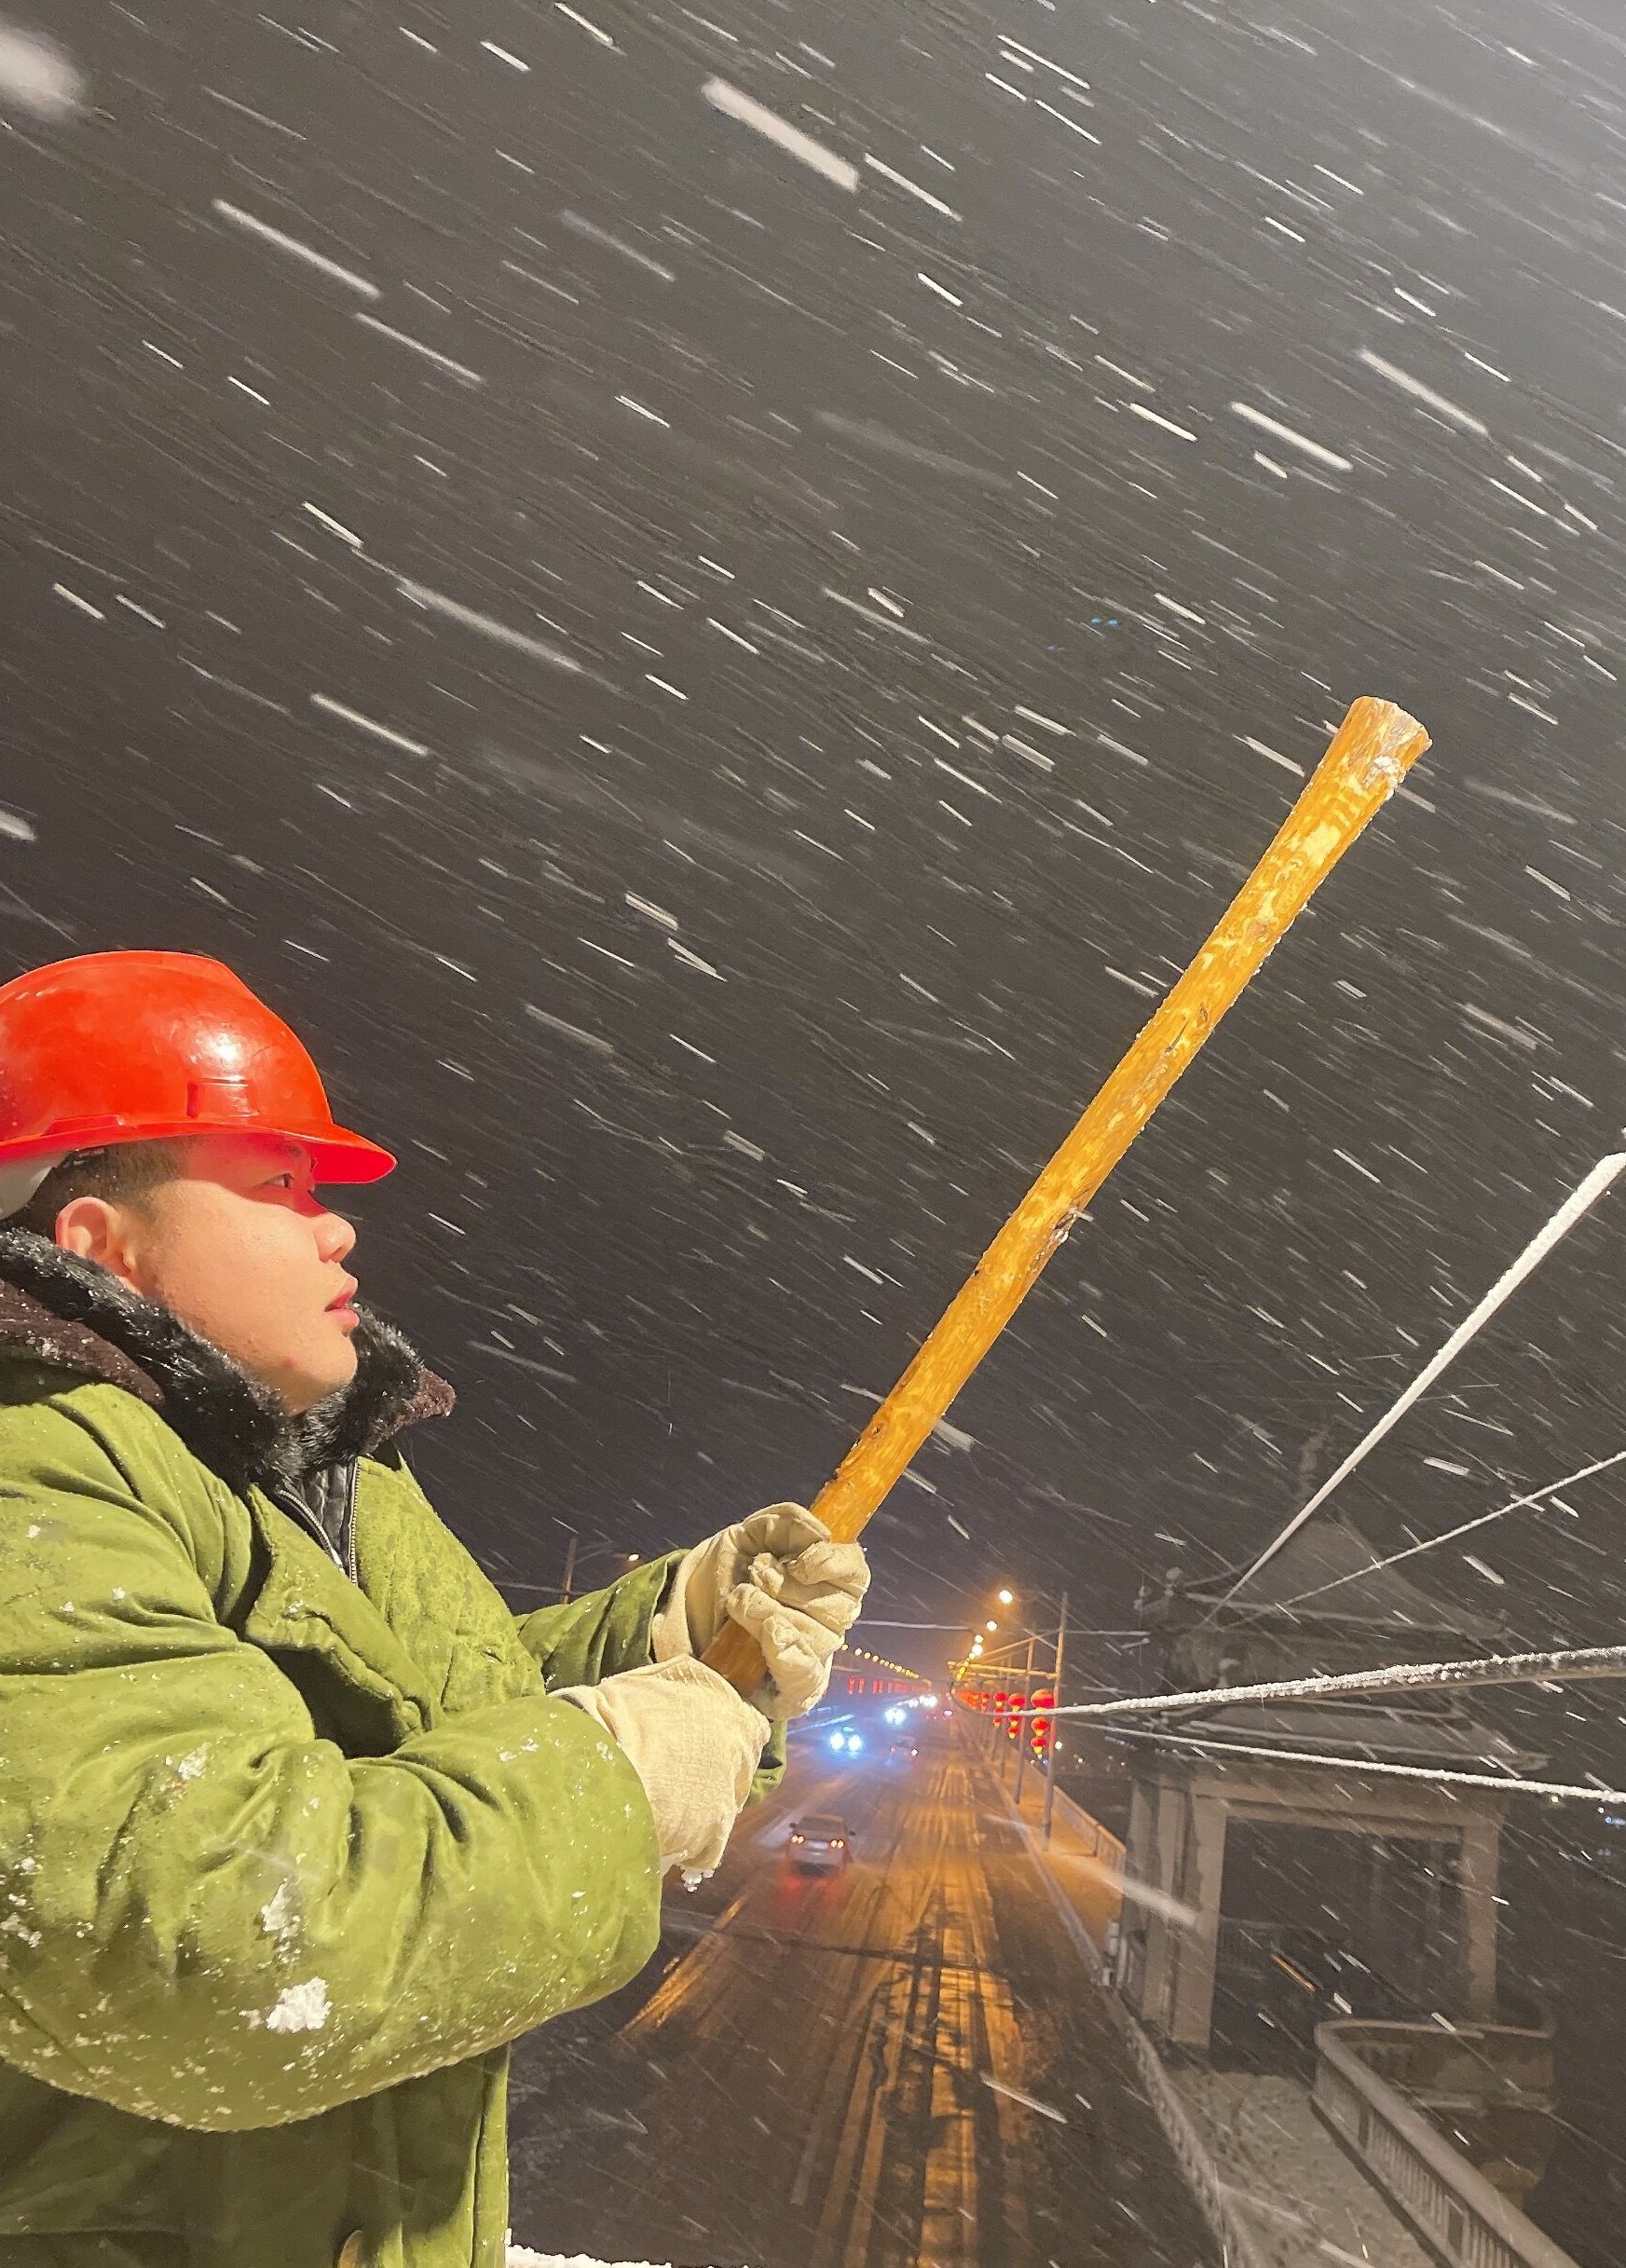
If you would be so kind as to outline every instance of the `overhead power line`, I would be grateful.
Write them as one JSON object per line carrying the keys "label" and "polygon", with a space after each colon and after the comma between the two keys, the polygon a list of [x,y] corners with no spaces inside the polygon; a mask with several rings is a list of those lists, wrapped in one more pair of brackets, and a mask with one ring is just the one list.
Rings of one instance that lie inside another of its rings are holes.
{"label": "overhead power line", "polygon": [[1549,1682],[1562,1683],[1626,1676],[1626,1646],[1605,1646],[1434,1662],[1392,1665],[1372,1670],[1143,1696],[1126,1696],[1103,1702],[1066,1705],[1054,1712],[1058,1715],[1103,1720],[1158,1715],[1220,1706],[1441,1690],[1449,1688]]}
{"label": "overhead power line", "polygon": [[1437,1537],[1422,1540],[1360,1569],[1351,1570],[1274,1607],[1275,1611],[1284,1612],[1347,1584],[1366,1578],[1442,1546],[1523,1509],[1534,1507],[1626,1460],[1626,1449],[1622,1449],[1542,1487],[1517,1497],[1496,1510],[1461,1523]]}
{"label": "overhead power line", "polygon": [[[1260,1747],[1242,1742],[1225,1742],[1181,1735],[1168,1735],[1168,1742],[1193,1751],[1336,1769],[1360,1776],[1376,1775],[1445,1786],[1469,1786],[1493,1789],[1499,1792],[1605,1804],[1626,1805],[1626,1792],[1597,1786],[1553,1783],[1506,1776],[1407,1765],[1285,1749]],[[1137,1733],[1131,1737],[1153,1738],[1152,1734]]]}
{"label": "overhead power line", "polygon": [[1313,1496],[1237,1579],[1222,1603],[1228,1603],[1266,1566],[1453,1361],[1486,1322],[1626,1169],[1626,1152],[1608,1154],[1596,1164],[1414,1379]]}

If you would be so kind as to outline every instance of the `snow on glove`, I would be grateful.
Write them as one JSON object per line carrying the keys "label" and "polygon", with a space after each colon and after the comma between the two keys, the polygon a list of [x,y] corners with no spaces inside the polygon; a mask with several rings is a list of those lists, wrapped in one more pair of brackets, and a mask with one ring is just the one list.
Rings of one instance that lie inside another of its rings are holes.
{"label": "snow on glove", "polygon": [[745,1801],[772,1728],[764,1715],[739,1697],[722,1677],[692,1658],[683,1657],[612,1675],[596,1686],[564,1687],[555,1694],[589,1714],[622,1748],[643,1783],[654,1815],[663,1872],[679,1865],[687,1876],[708,1876],[719,1863],[736,1816]]}
{"label": "snow on glove", "polygon": [[763,1652],[772,1683],[758,1701],[773,1718],[799,1715],[815,1705],[827,1689],[833,1658],[858,1614],[870,1579],[866,1555],[856,1543],[834,1543],[825,1523],[799,1505],[782,1503],[756,1513],[697,1546],[680,1564],[668,1600],[656,1619],[651,1637],[657,1661],[704,1655],[731,1617],[747,1630]]}

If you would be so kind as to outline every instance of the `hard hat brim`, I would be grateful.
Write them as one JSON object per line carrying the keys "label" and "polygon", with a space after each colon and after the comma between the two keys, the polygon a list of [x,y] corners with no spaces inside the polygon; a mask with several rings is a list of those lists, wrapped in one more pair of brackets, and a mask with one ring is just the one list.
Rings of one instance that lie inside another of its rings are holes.
{"label": "hard hat brim", "polygon": [[321,1138],[294,1134],[289,1138],[300,1141],[309,1152],[317,1182],[364,1183],[382,1179],[396,1168],[397,1156],[352,1130],[336,1126]]}
{"label": "hard hat brim", "polygon": [[30,1158],[108,1147],[126,1142],[176,1141],[210,1132],[267,1136],[297,1143],[308,1152],[317,1183],[359,1184],[379,1180],[396,1168],[397,1156],[355,1131],[331,1123],[319,1131],[293,1127],[245,1126],[239,1118],[196,1116],[167,1123],[147,1123],[134,1128],[111,1122],[62,1124],[39,1136],[0,1144],[0,1166],[22,1164]]}

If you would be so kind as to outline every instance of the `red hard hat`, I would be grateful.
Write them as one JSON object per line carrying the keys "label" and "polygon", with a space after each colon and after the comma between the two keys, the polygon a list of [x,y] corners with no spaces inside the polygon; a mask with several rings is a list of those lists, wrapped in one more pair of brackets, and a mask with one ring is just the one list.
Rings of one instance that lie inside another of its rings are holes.
{"label": "red hard hat", "polygon": [[113,1144],[223,1131],[277,1134],[307,1147],[318,1181],[362,1183],[381,1177],[396,1164],[391,1154],[335,1123],[317,1069],[298,1038],[228,967],[208,957],[160,951],[123,951],[77,957],[37,968],[0,987],[0,1167]]}

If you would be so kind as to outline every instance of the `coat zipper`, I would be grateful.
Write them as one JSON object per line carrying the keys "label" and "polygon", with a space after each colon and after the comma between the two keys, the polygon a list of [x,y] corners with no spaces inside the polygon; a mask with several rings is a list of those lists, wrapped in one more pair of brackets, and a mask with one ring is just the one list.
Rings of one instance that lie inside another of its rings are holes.
{"label": "coat zipper", "polygon": [[355,1542],[355,1517],[358,1479],[358,1463],[352,1457],[343,1468],[344,1500],[340,1524],[340,1563],[350,1579],[360,1585]]}
{"label": "coat zipper", "polygon": [[318,1520],[295,1495],[287,1496],[268,1491],[274,1503],[316,1540],[327,1555],[344,1571],[348,1573],[343,1558]]}
{"label": "coat zipper", "polygon": [[285,1513],[298,1523],[353,1582],[359,1582],[354,1534],[358,1468],[353,1458],[342,1469],[344,1494],[339,1542],[337,1547],[297,1492],[273,1495],[272,1499]]}

